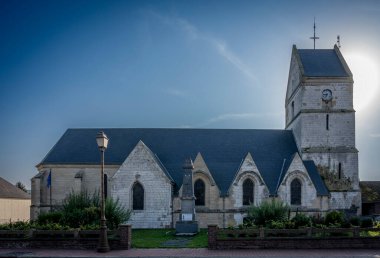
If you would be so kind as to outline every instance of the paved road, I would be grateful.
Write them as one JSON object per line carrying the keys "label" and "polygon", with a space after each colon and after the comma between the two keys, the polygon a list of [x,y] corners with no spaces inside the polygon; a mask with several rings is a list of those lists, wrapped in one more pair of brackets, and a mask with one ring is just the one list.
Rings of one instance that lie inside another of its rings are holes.
{"label": "paved road", "polygon": [[237,258],[248,257],[255,257],[259,258],[270,257],[296,257],[319,258],[325,257],[344,258],[358,257],[363,258],[369,257],[374,258],[380,258],[380,245],[378,250],[352,250],[348,249],[340,250],[265,250],[261,249],[257,250],[230,250],[226,251],[222,250],[194,249],[137,249],[113,251],[106,253],[97,253],[96,251],[88,250],[81,250],[27,249],[0,249],[0,257],[61,257],[79,257],[83,258],[96,257],[136,257],[162,258],[166,257],[175,258],[180,258],[187,257],[192,258],[215,257],[221,257],[226,258],[233,257]]}

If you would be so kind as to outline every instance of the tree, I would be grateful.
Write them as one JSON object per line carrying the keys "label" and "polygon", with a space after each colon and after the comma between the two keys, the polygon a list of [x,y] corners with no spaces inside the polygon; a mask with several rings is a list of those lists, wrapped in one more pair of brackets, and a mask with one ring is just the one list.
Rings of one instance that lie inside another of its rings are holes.
{"label": "tree", "polygon": [[19,182],[16,183],[15,186],[25,192],[27,192],[27,190],[24,184],[19,181]]}

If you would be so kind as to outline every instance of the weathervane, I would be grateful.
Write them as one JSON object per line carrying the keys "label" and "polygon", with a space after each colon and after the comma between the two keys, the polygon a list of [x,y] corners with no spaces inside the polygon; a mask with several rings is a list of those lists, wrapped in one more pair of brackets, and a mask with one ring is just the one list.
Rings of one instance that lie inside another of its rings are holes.
{"label": "weathervane", "polygon": [[340,49],[341,48],[340,39],[340,35],[337,35],[337,45]]}
{"label": "weathervane", "polygon": [[314,43],[314,51],[315,49],[315,43],[316,39],[319,39],[319,37],[316,37],[315,32],[316,32],[315,17],[314,18],[314,28],[313,26],[314,30],[314,36],[309,38],[312,39],[313,39]]}

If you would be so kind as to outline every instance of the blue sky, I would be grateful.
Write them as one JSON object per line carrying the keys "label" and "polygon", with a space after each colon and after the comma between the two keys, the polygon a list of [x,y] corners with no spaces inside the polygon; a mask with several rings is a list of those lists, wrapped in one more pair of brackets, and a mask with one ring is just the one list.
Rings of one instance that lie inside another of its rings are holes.
{"label": "blue sky", "polygon": [[30,178],[37,173],[35,165],[39,163],[67,128],[150,127],[233,128],[253,128],[284,129],[284,102],[292,45],[296,44],[298,48],[312,48],[313,18],[317,23],[317,48],[332,48],[339,34],[341,38],[342,51],[354,74],[355,86],[356,134],[361,180],[380,180],[379,160],[380,136],[379,103],[380,39],[380,1],[132,1],[4,1],[0,2],[0,96],[0,133],[3,145],[0,149],[1,176],[12,183],[20,181],[30,187]]}

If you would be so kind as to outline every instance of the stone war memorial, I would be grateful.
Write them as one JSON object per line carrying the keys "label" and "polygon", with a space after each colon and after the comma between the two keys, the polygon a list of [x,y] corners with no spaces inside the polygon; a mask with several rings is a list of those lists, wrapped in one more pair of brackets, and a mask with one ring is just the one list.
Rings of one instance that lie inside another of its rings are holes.
{"label": "stone war memorial", "polygon": [[[36,219],[39,214],[60,205],[68,193],[86,190],[91,193],[100,189],[99,170],[99,153],[95,138],[99,131],[104,131],[110,140],[105,159],[105,195],[117,199],[133,213],[129,222],[133,228],[175,228],[179,231],[185,221],[193,230],[213,225],[224,228],[241,224],[251,204],[258,205],[267,199],[276,198],[288,203],[293,212],[299,211],[311,215],[322,215],[334,209],[353,214],[361,214],[361,197],[358,172],[358,151],[355,145],[355,111],[353,105],[353,76],[337,45],[330,49],[299,49],[294,45],[292,50],[285,102],[285,129],[184,129],[124,128],[68,129],[37,166],[38,172],[32,179],[32,194],[31,219]],[[193,165],[183,168],[184,160],[193,159]],[[47,180],[51,180],[49,189],[46,188]]]}
{"label": "stone war memorial", "polygon": [[195,235],[198,231],[198,224],[195,220],[195,199],[194,192],[192,175],[192,171],[194,167],[191,159],[187,159],[183,167],[184,171],[182,188],[181,205],[181,212],[180,216],[179,221],[176,222],[176,235]]}

